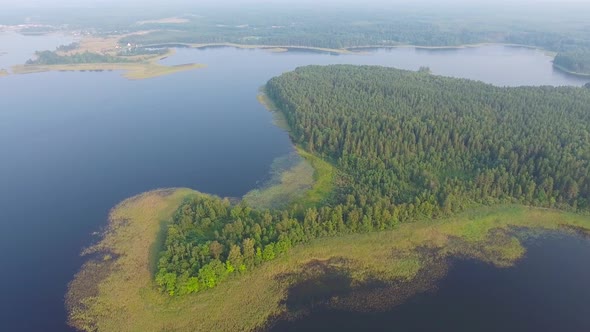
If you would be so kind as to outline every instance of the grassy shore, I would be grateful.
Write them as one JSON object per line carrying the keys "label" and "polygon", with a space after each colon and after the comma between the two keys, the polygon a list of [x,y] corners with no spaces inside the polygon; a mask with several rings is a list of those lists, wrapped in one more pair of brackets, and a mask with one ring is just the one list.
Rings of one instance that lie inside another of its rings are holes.
{"label": "grassy shore", "polygon": [[276,175],[277,179],[273,179],[271,185],[253,190],[249,192],[244,196],[243,200],[250,206],[263,209],[274,209],[283,208],[291,204],[298,204],[306,207],[317,206],[328,197],[333,192],[334,180],[336,170],[331,164],[314,155],[307,152],[300,148],[296,148],[297,153],[301,158],[296,164]]}
{"label": "grassy shore", "polygon": [[260,209],[279,209],[284,208],[294,201],[303,198],[314,184],[314,167],[306,160],[299,157],[295,164],[285,169],[278,169],[273,171],[274,175],[269,184],[263,187],[252,190],[245,195],[243,199],[249,206]]}
{"label": "grassy shore", "polygon": [[282,314],[286,309],[283,303],[290,283],[286,275],[299,275],[310,262],[340,258],[339,268],[350,272],[355,283],[361,284],[367,280],[411,280],[428,267],[432,256],[424,256],[425,249],[440,258],[456,255],[478,258],[500,267],[509,266],[522,257],[525,251],[518,239],[507,232],[514,227],[521,227],[549,230],[563,229],[590,230],[590,217],[551,210],[512,206],[481,207],[448,219],[404,224],[391,231],[321,239],[295,248],[287,254],[252,271],[231,278],[214,289],[184,297],[170,297],[157,291],[152,279],[150,250],[154,250],[163,225],[185,197],[197,194],[187,189],[149,192],[124,201],[111,212],[110,230],[101,242],[87,251],[98,256],[84,266],[70,286],[67,297],[70,313],[70,323],[81,330],[92,331],[249,331],[263,326],[268,318]]}
{"label": "grassy shore", "polygon": [[8,72],[4,69],[0,69],[0,77],[7,76],[8,74]]}
{"label": "grassy shore", "polygon": [[302,197],[295,201],[295,203],[305,206],[316,206],[324,200],[329,197],[333,190],[336,171],[335,167],[331,164],[315,155],[308,152],[299,147],[296,147],[297,153],[310,163],[314,170],[313,179],[314,181],[312,187]]}

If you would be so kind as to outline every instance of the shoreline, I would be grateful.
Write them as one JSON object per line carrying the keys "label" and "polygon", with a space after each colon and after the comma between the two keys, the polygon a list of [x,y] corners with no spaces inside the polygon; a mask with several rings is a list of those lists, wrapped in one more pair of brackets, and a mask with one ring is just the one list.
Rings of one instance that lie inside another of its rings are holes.
{"label": "shoreline", "polygon": [[[478,206],[452,217],[434,221],[424,220],[401,224],[393,230],[318,239],[296,247],[289,253],[244,274],[229,278],[215,288],[195,294],[171,297],[158,291],[155,285],[150,267],[162,231],[176,209],[185,198],[202,194],[190,189],[169,189],[148,192],[128,199],[117,205],[110,213],[108,230],[101,241],[84,252],[95,257],[86,262],[69,286],[66,298],[70,325],[81,330],[94,331],[132,330],[150,331],[171,330],[242,331],[262,329],[273,319],[289,313],[284,303],[290,289],[299,279],[288,277],[301,275],[309,264],[336,261],[345,263],[336,265],[341,272],[349,274],[355,285],[362,287],[372,280],[406,283],[411,288],[416,277],[432,268],[432,257],[437,257],[434,262],[440,263],[454,256],[470,257],[501,268],[512,266],[525,255],[526,250],[511,230],[517,229],[590,233],[590,223],[588,216],[555,210],[534,208],[518,205]],[[407,292],[399,295],[407,298],[422,290],[402,288]],[[434,274],[429,284],[420,286],[434,287],[441,276]]]}
{"label": "shoreline", "polygon": [[[457,50],[475,48],[490,46],[500,46],[522,48],[537,50],[554,59],[558,52],[552,51],[539,47],[530,45],[509,43],[499,43],[489,42],[470,44],[466,44],[451,46],[423,46],[410,44],[388,45],[369,45],[348,47],[339,49],[308,46],[269,45],[257,44],[219,43],[174,43],[151,44],[142,47],[158,46],[174,48],[174,46],[182,45],[182,47],[194,49],[200,49],[210,47],[232,47],[238,49],[258,49],[278,53],[288,52],[290,49],[307,50],[342,55],[370,55],[371,50],[384,49],[403,49],[430,50]],[[570,71],[558,65],[553,64],[554,67],[563,73],[577,77],[586,78],[590,78],[590,74],[581,73]]]}
{"label": "shoreline", "polygon": [[195,49],[213,47],[231,47],[239,49],[260,49],[278,53],[282,52],[286,52],[290,49],[296,49],[316,51],[329,53],[348,54],[357,54],[360,52],[353,52],[346,49],[339,49],[316,47],[311,46],[279,45],[248,44],[230,43],[186,43],[171,42],[167,43],[163,43],[143,45],[140,47],[153,47],[157,46],[173,48],[175,46],[182,45],[182,47]]}
{"label": "shoreline", "polygon": [[558,53],[540,47],[522,44],[486,42],[480,43],[443,46],[425,46],[410,44],[384,45],[369,45],[355,46],[340,48],[335,48],[295,45],[255,44],[223,43],[180,43],[170,42],[165,43],[142,45],[142,47],[158,46],[167,47],[174,47],[174,45],[181,45],[187,48],[227,47],[232,47],[240,49],[259,49],[273,51],[273,50],[283,52],[293,49],[307,50],[341,54],[365,54],[368,52],[358,51],[365,49],[384,49],[407,48],[411,48],[429,50],[448,50],[474,48],[489,46],[499,46],[518,47],[538,50],[543,52],[549,56],[554,57]]}
{"label": "shoreline", "polygon": [[61,65],[19,65],[12,67],[13,75],[19,75],[49,72],[82,72],[122,71],[122,76],[130,80],[137,80],[148,79],[186,71],[204,68],[207,66],[200,64],[190,64],[175,66],[165,66],[153,64],[142,64],[104,63],[95,63],[91,64],[77,64],[71,65],[67,64]]}
{"label": "shoreline", "polygon": [[[305,50],[340,55],[369,55],[372,49],[395,49],[412,48],[418,50],[456,50],[492,46],[518,47],[537,50],[552,58],[556,56],[556,52],[532,45],[496,42],[486,42],[470,44],[439,46],[428,46],[409,44],[381,45],[366,45],[336,48],[297,45],[245,44],[226,42],[212,43],[196,43],[169,42],[163,43],[142,45],[139,47],[156,47],[169,48],[169,52],[161,56],[144,58],[144,61],[136,63],[93,63],[49,65],[17,65],[12,67],[12,74],[22,74],[52,71],[86,71],[119,70],[127,72],[122,75],[131,80],[152,78],[178,72],[201,68],[207,66],[203,64],[190,64],[172,67],[159,65],[157,62],[174,54],[176,48],[185,48],[200,49],[210,47],[232,47],[238,49],[258,49],[276,53],[283,53],[292,50]],[[91,36],[78,40],[83,46],[73,52],[93,51],[96,43],[105,42],[117,44],[123,38],[135,33],[104,37]],[[590,78],[590,74],[580,73],[570,71],[558,65],[553,67],[565,74],[583,78]],[[4,75],[0,71],[0,76],[11,75],[7,71]],[[147,33],[143,31],[137,34]]]}
{"label": "shoreline", "polygon": [[[291,129],[287,121],[283,112],[277,107],[272,99],[267,95],[265,86],[261,86],[257,98],[260,104],[268,111],[272,113],[274,125],[284,130],[289,135],[294,151],[298,156],[312,167],[313,171],[313,177],[310,189],[305,192],[302,196],[293,200],[288,204],[301,204],[308,207],[316,206],[329,197],[334,189],[337,171],[336,167],[331,163],[310,152],[306,151],[304,148],[293,143]],[[281,183],[273,187],[276,189],[284,189]],[[288,175],[291,170],[286,170],[282,175]]]}
{"label": "shoreline", "polygon": [[159,65],[159,61],[175,54],[176,50],[172,49],[165,54],[152,57],[142,58],[142,61],[132,62],[108,63],[91,63],[69,64],[41,65],[16,65],[12,67],[12,74],[17,75],[59,71],[64,72],[79,72],[92,71],[96,72],[109,71],[122,71],[122,76],[130,80],[137,80],[148,79],[191,70],[205,68],[207,65],[194,63],[172,66]]}
{"label": "shoreline", "polygon": [[590,79],[590,73],[582,73],[571,71],[562,66],[553,63],[553,67],[563,73],[577,77],[582,78]]}

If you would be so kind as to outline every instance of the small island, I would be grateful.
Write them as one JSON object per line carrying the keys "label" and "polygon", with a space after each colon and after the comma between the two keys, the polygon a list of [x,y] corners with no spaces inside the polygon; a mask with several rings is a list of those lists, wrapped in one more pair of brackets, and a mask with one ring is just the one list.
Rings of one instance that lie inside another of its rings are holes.
{"label": "small island", "polygon": [[168,330],[245,331],[268,328],[275,319],[295,318],[302,313],[288,311],[284,301],[290,288],[327,274],[346,275],[347,287],[354,290],[376,280],[384,284],[401,285],[386,297],[363,298],[338,297],[330,304],[343,310],[355,310],[359,300],[371,309],[393,305],[432,286],[446,271],[446,258],[457,255],[478,259],[502,268],[516,264],[526,251],[514,230],[555,230],[590,235],[590,220],[588,216],[590,187],[588,113],[590,90],[571,87],[533,87],[503,88],[469,80],[439,77],[426,71],[414,72],[370,66],[306,66],[269,80],[260,99],[281,118],[301,157],[270,186],[249,195],[239,202],[186,189],[167,189],[150,192],[125,200],[111,212],[109,228],[100,242],[84,252],[92,257],[71,282],[66,300],[71,325],[85,331],[133,330],[152,331]]}
{"label": "small island", "polygon": [[53,71],[124,71],[124,77],[132,80],[147,79],[195,69],[204,68],[203,64],[187,64],[172,66],[162,65],[158,62],[174,54],[174,50],[166,48],[150,49],[152,48],[123,47],[118,44],[120,37],[89,37],[79,42],[60,46],[54,51],[38,51],[35,58],[28,60],[26,64],[13,66],[12,72],[16,74],[26,74]]}

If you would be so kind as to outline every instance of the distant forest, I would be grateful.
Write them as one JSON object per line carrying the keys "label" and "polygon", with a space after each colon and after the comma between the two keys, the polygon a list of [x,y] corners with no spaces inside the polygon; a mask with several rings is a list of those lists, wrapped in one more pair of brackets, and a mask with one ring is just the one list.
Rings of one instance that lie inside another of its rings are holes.
{"label": "distant forest", "polygon": [[176,213],[169,227],[164,249],[159,260],[156,280],[162,289],[172,295],[191,293],[214,287],[230,275],[240,273],[282,255],[295,245],[320,237],[390,229],[401,223],[419,219],[444,217],[478,204],[516,203],[586,212],[590,207],[590,89],[570,87],[530,87],[504,88],[468,80],[433,76],[428,71],[412,72],[381,67],[338,65],[303,67],[270,80],[266,86],[267,94],[284,114],[290,127],[292,140],[302,148],[332,163],[338,170],[336,189],[322,204],[311,206],[294,204],[283,210],[262,211],[214,197],[202,195],[185,202]]}
{"label": "distant forest", "polygon": [[[372,10],[320,12],[294,10],[287,15],[281,12],[247,11],[237,13],[232,18],[228,14],[218,13],[201,17],[185,16],[188,22],[180,24],[169,24],[155,23],[133,27],[128,29],[154,29],[152,33],[128,36],[121,41],[125,44],[129,43],[144,45],[170,43],[217,43],[226,42],[242,44],[263,45],[306,46],[340,49],[367,46],[393,46],[397,45],[438,46],[456,46],[483,43],[502,43],[532,46],[559,53],[556,63],[559,67],[572,72],[590,74],[590,32],[587,25],[568,22],[562,24],[529,22],[527,17],[516,17],[512,20],[504,19],[491,19],[494,15],[467,17],[450,16],[450,14],[424,15],[387,10],[376,12]],[[553,22],[556,17],[546,16],[546,22]]]}
{"label": "distant forest", "polygon": [[[116,35],[152,31],[146,34],[129,35],[121,40],[124,45],[128,43],[143,45],[174,43],[217,43],[226,42],[256,45],[308,46],[330,48],[347,48],[363,46],[391,46],[405,44],[424,46],[453,46],[482,43],[503,43],[528,45],[559,53],[555,66],[569,71],[590,74],[590,32],[587,14],[590,10],[590,6],[582,4],[567,4],[519,7],[515,4],[498,6],[471,6],[465,3],[459,5],[421,7],[417,5],[387,6],[378,9],[364,5],[357,8],[343,5],[336,8],[318,4],[308,8],[303,5],[288,6],[269,3],[262,6],[245,6],[221,8],[209,7],[200,4],[192,8],[169,6],[156,7],[144,6],[133,8],[69,8],[65,11],[36,9],[35,22],[55,26],[66,26],[70,29],[79,29],[97,35]],[[0,24],[19,24],[31,18],[31,9],[0,12]],[[166,17],[178,18],[178,22],[157,20]]]}

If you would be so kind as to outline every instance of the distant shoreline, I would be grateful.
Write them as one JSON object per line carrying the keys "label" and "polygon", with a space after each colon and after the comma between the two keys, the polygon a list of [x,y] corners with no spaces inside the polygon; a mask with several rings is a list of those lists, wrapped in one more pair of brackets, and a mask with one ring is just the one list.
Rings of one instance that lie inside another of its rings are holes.
{"label": "distant shoreline", "polygon": [[501,43],[486,42],[486,43],[467,44],[444,46],[425,46],[409,44],[387,45],[366,45],[341,48],[331,48],[310,46],[294,45],[275,45],[253,44],[225,43],[184,43],[170,42],[164,43],[142,45],[142,47],[153,47],[157,46],[174,48],[179,46],[189,48],[225,47],[233,47],[241,49],[259,49],[275,51],[288,51],[288,49],[296,49],[317,51],[321,51],[329,53],[348,54],[365,54],[364,49],[384,49],[407,48],[441,50],[447,50],[474,48],[489,46],[497,46],[520,47],[542,51],[549,56],[553,57],[558,53],[534,46],[521,44]]}
{"label": "distant shoreline", "polygon": [[[342,55],[351,54],[360,55],[369,54],[371,49],[385,49],[412,48],[418,50],[456,50],[489,46],[495,46],[518,47],[537,50],[541,51],[548,56],[555,58],[556,52],[532,45],[496,42],[486,42],[470,44],[435,46],[428,46],[409,44],[383,45],[366,45],[336,48],[296,45],[244,44],[227,42],[209,43],[164,42],[136,46],[141,48],[157,47],[173,49],[169,53],[156,59],[152,58],[145,60],[150,64],[140,63],[108,63],[104,64],[92,63],[69,65],[53,65],[33,66],[19,65],[13,67],[13,71],[18,74],[51,71],[79,71],[122,70],[127,71],[126,77],[130,79],[144,79],[192,69],[200,68],[204,66],[193,64],[175,68],[159,65],[157,62],[173,54],[175,48],[187,48],[200,49],[210,47],[231,47],[239,49],[259,49],[277,53],[286,52],[293,49],[319,52]],[[554,68],[566,74],[583,78],[590,78],[590,74],[580,73],[568,70],[561,66],[554,64]],[[118,41],[127,35],[116,35],[109,37]],[[4,73],[0,72],[0,76],[7,76],[8,72]],[[158,73],[154,75],[145,72],[151,71]]]}
{"label": "distant shoreline", "polygon": [[582,73],[571,71],[560,65],[553,63],[553,67],[558,70],[566,74],[582,78],[586,78],[590,79],[590,73]]}
{"label": "distant shoreline", "polygon": [[356,54],[360,52],[355,52],[344,49],[338,49],[307,46],[281,45],[246,44],[230,43],[186,43],[170,42],[168,43],[164,43],[141,45],[141,47],[168,47],[172,48],[181,46],[182,47],[198,49],[200,48],[215,47],[231,47],[241,49],[260,49],[277,52],[284,52],[290,49],[296,49],[317,51],[329,53],[348,54]]}
{"label": "distant shoreline", "polygon": [[[370,53],[369,49],[386,49],[411,48],[419,50],[457,50],[490,46],[500,46],[524,48],[541,51],[546,55],[553,58],[557,55],[557,52],[550,51],[539,47],[521,44],[501,43],[490,43],[467,44],[452,46],[424,46],[408,44],[392,45],[373,45],[357,46],[338,49],[307,46],[266,45],[257,45],[230,43],[206,43],[202,44],[196,43],[166,43],[146,45],[141,47],[150,47],[157,46],[174,48],[178,46],[195,49],[211,47],[231,47],[241,49],[259,49],[274,52],[287,52],[291,49],[295,49],[315,51],[345,55],[350,54],[361,55]],[[590,78],[590,74],[581,73],[570,71],[559,65],[553,64],[553,67],[566,74],[583,78]]]}
{"label": "distant shoreline", "polygon": [[[550,57],[555,58],[557,52],[547,50],[539,47],[523,44],[501,43],[486,42],[486,43],[467,44],[452,46],[424,46],[408,44],[392,45],[371,45],[350,47],[339,49],[304,46],[265,45],[252,45],[246,44],[224,43],[193,44],[189,43],[169,43],[157,44],[163,46],[172,44],[177,45],[183,45],[189,48],[224,47],[232,47],[240,49],[259,49],[277,52],[286,52],[290,49],[298,49],[340,54],[353,54],[357,55],[368,54],[370,49],[386,49],[411,48],[419,50],[455,50],[484,47],[487,46],[499,46],[525,48],[540,51]],[[566,74],[583,78],[590,78],[590,74],[580,73],[568,70],[563,67],[553,63],[553,67]],[[144,46],[149,47],[150,45]]]}

